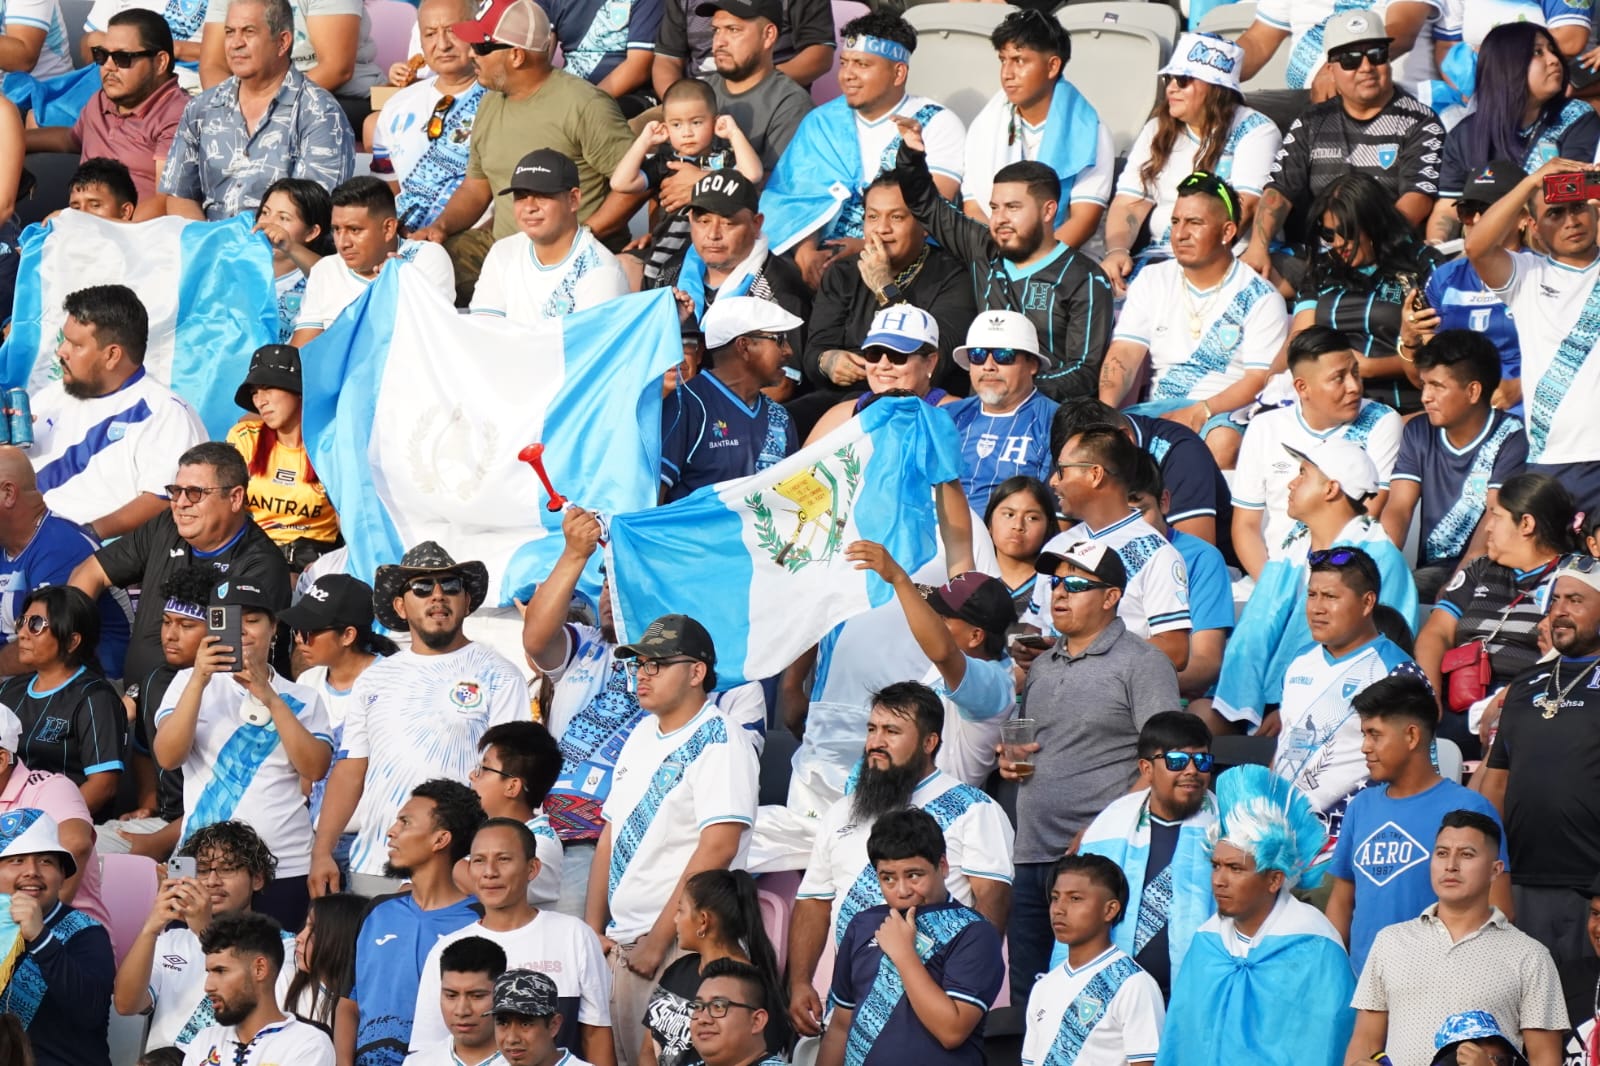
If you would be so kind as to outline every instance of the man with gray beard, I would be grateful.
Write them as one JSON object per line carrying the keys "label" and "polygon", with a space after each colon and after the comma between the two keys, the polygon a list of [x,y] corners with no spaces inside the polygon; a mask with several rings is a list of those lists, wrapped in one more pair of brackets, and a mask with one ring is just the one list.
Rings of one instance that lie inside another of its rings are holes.
{"label": "man with gray beard", "polygon": [[1022,313],[1006,310],[982,311],[969,325],[965,344],[953,350],[953,361],[971,375],[972,395],[948,407],[962,440],[962,488],[975,513],[983,515],[992,490],[1011,476],[1026,475],[1046,482],[1051,470],[1050,428],[1059,404],[1035,388],[1035,376],[1052,361],[1042,353],[1035,324]]}

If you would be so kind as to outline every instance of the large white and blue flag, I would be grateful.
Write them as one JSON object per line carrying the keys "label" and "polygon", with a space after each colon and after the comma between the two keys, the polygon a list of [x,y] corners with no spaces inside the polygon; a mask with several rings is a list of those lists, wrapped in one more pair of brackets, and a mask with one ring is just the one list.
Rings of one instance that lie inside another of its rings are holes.
{"label": "large white and blue flag", "polygon": [[482,559],[490,572],[493,601],[505,607],[547,575],[563,547],[559,512],[551,513],[538,477],[517,455],[529,442],[543,442],[545,466],[556,488],[579,505],[608,514],[652,506],[659,492],[661,377],[683,358],[675,300],[668,289],[624,296],[592,309],[531,326],[492,316],[462,315],[418,273],[392,260],[362,296],[305,349],[303,419],[309,454],[339,513],[352,573],[370,582],[378,565],[397,562],[406,548],[432,538],[458,559]]}
{"label": "large white and blue flag", "polygon": [[840,622],[888,602],[893,590],[872,572],[856,570],[843,549],[858,538],[879,542],[911,573],[930,561],[939,549],[934,486],[960,477],[959,440],[949,414],[915,397],[881,399],[832,433],[774,466],[752,476],[705,487],[667,506],[613,517],[607,554],[614,620],[622,640],[639,634],[656,616],[684,613],[705,624],[716,646],[719,690],[777,674]]}
{"label": "large white and blue flag", "polygon": [[94,285],[123,284],[134,290],[150,318],[144,367],[154,379],[170,387],[197,411],[212,439],[222,439],[242,414],[233,397],[256,347],[277,341],[277,313],[270,244],[252,229],[252,219],[243,216],[217,223],[166,217],[135,224],[117,223],[70,209],[24,232],[10,335],[0,354],[0,381],[33,392],[61,375],[56,353],[66,315],[62,303],[69,293]]}

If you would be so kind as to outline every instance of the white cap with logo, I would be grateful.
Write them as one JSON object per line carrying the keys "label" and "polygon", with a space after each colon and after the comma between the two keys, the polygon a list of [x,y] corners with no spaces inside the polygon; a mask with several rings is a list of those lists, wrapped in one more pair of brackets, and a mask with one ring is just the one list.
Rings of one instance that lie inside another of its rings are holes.
{"label": "white cap with logo", "polygon": [[711,351],[728,345],[741,336],[756,332],[784,333],[801,325],[803,320],[770,301],[758,297],[742,296],[730,296],[716,299],[704,314],[701,324],[707,350]]}
{"label": "white cap with logo", "polygon": [[967,351],[972,348],[1008,348],[1027,352],[1037,357],[1041,369],[1050,366],[1052,361],[1041,349],[1037,329],[1032,321],[1022,313],[1008,310],[989,310],[980,313],[969,326],[965,344],[953,350],[953,360],[964,369],[971,369]]}
{"label": "white cap with logo", "polygon": [[1337,482],[1346,496],[1361,502],[1380,491],[1379,474],[1374,462],[1363,446],[1342,438],[1328,438],[1304,452],[1284,444],[1285,450],[1296,459],[1310,464],[1322,473],[1327,480]]}

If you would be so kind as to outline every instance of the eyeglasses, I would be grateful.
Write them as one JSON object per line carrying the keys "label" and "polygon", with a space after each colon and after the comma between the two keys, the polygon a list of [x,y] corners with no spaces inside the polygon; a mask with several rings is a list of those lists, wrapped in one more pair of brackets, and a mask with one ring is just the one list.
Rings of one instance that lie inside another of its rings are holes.
{"label": "eyeglasses", "polygon": [[303,644],[309,644],[320,634],[333,631],[333,627],[323,627],[319,628],[297,629],[291,631],[296,640]]}
{"label": "eyeglasses", "polygon": [[692,1016],[703,1011],[709,1014],[713,1019],[720,1019],[726,1016],[729,1009],[734,1007],[754,1011],[761,1008],[748,1004],[731,1000],[721,997],[716,997],[709,1000],[694,1000],[689,1002],[687,1006]]}
{"label": "eyeglasses", "polygon": [[1062,576],[1058,575],[1049,575],[1047,579],[1052,590],[1063,589],[1070,594],[1080,593],[1100,589],[1108,589],[1114,587],[1109,584],[1073,575]]}
{"label": "eyeglasses", "polygon": [[1356,557],[1356,549],[1344,548],[1310,551],[1307,556],[1308,565],[1313,567],[1325,565],[1340,567],[1350,564]]}
{"label": "eyeglasses", "polygon": [[226,863],[202,867],[197,865],[195,871],[196,880],[205,880],[212,877],[225,877],[236,873],[244,869],[242,864]]}
{"label": "eyeglasses", "polygon": [[136,60],[151,57],[159,53],[154,50],[124,51],[111,51],[101,47],[93,47],[90,53],[93,64],[97,67],[103,66],[109,58],[118,69],[129,69]]}
{"label": "eyeglasses", "polygon": [[971,365],[982,366],[992,358],[997,366],[1009,366],[1015,364],[1021,356],[1030,354],[1021,349],[1005,348],[967,347],[966,355]]}
{"label": "eyeglasses", "polygon": [[475,56],[485,57],[498,51],[511,48],[515,46],[496,41],[473,42],[470,47]]}
{"label": "eyeglasses", "polygon": [[1208,172],[1196,171],[1181,181],[1177,190],[1179,196],[1197,192],[1209,194],[1222,201],[1230,221],[1238,222],[1240,215],[1238,201],[1231,187],[1219,177]]}
{"label": "eyeglasses", "polygon": [[1215,758],[1211,753],[1194,753],[1178,751],[1178,752],[1161,752],[1159,757],[1163,759],[1166,767],[1170,771],[1175,773],[1184,771],[1192,762],[1197,772],[1208,773],[1214,768]]}
{"label": "eyeglasses", "polygon": [[438,139],[443,133],[445,119],[455,102],[455,96],[447,94],[440,98],[434,107],[426,127],[426,133],[428,140],[433,141]]}
{"label": "eyeglasses", "polygon": [[1064,463],[1056,463],[1051,465],[1051,477],[1054,478],[1060,477],[1067,469],[1080,468],[1088,469],[1097,467],[1101,464],[1089,462],[1068,462]]}
{"label": "eyeglasses", "polygon": [[471,772],[475,776],[480,776],[485,773],[491,773],[509,779],[514,779],[515,776],[497,768],[490,767],[480,762],[475,766]]}
{"label": "eyeglasses", "polygon": [[1169,74],[1161,76],[1164,83],[1174,84],[1180,89],[1188,89],[1195,80],[1194,76],[1183,74]]}
{"label": "eyeglasses", "polygon": [[626,670],[634,676],[654,677],[660,674],[665,667],[679,664],[700,662],[700,660],[688,657],[678,657],[667,659],[642,659],[638,658],[627,660]]}
{"label": "eyeglasses", "polygon": [[1348,72],[1358,70],[1364,59],[1370,61],[1374,67],[1385,65],[1390,61],[1389,44],[1378,44],[1362,49],[1353,49],[1339,52],[1329,56],[1329,61],[1335,63],[1343,70]]}
{"label": "eyeglasses", "polygon": [[228,490],[221,487],[184,486],[171,483],[163,488],[171,502],[185,502],[192,505],[200,502],[204,497],[216,493],[222,493]]}
{"label": "eyeglasses", "polygon": [[40,634],[48,627],[49,621],[48,616],[41,614],[21,616],[17,619],[15,625],[16,632],[20,633],[24,631],[34,635]]}
{"label": "eyeglasses", "polygon": [[416,598],[426,598],[432,595],[436,586],[443,595],[452,596],[461,594],[464,590],[464,580],[460,575],[437,578],[416,578],[408,582],[407,589]]}
{"label": "eyeglasses", "polygon": [[862,358],[866,363],[874,365],[885,359],[894,367],[904,366],[910,359],[919,357],[924,353],[920,351],[907,353],[880,347],[866,348],[862,353]]}

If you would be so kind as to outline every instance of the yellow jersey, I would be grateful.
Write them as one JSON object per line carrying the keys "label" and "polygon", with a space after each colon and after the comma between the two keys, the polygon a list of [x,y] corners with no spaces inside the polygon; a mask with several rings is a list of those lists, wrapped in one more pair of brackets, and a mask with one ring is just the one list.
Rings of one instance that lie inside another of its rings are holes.
{"label": "yellow jersey", "polygon": [[[252,474],[247,487],[247,505],[255,521],[277,544],[286,546],[303,537],[331,544],[337,539],[339,530],[338,517],[322,482],[309,480],[309,462],[304,447],[287,447],[280,441],[274,441],[266,466],[266,474]],[[228,432],[227,441],[238,449],[249,466],[260,447],[263,424],[259,418],[245,417]]]}

